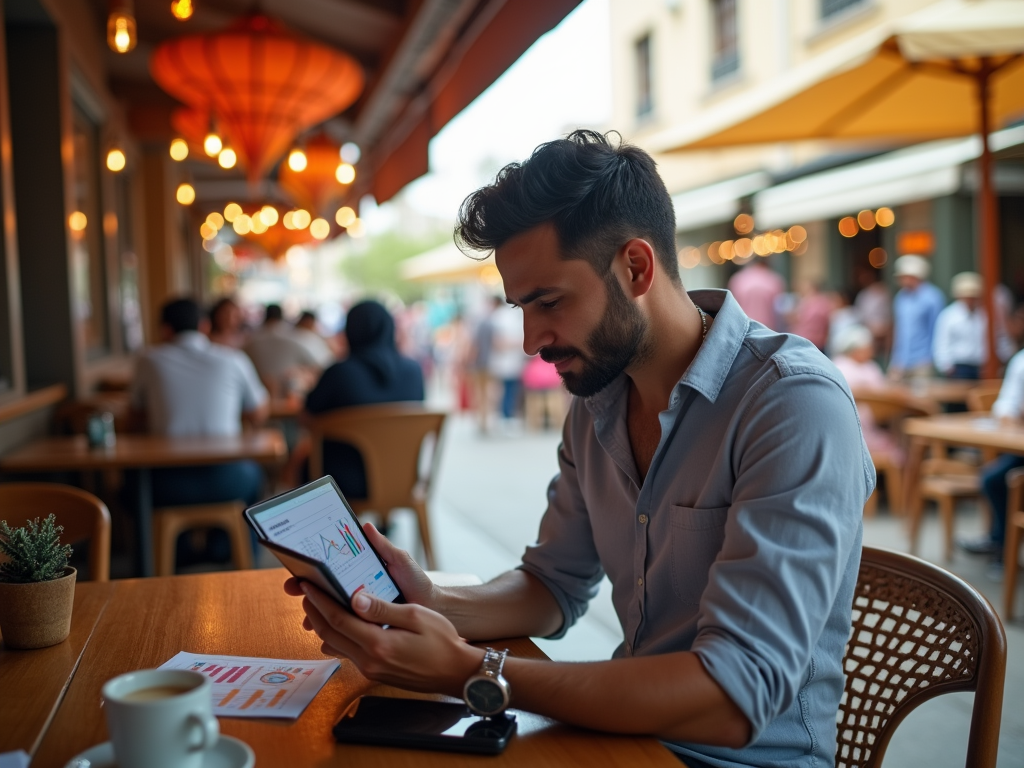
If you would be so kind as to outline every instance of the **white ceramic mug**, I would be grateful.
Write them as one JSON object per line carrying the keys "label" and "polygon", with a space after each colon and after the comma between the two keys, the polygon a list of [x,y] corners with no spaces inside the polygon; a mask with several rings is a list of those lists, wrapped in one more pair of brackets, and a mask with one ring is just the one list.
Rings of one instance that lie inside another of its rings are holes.
{"label": "white ceramic mug", "polygon": [[204,751],[213,748],[219,739],[219,723],[212,715],[212,686],[209,678],[196,672],[184,670],[142,670],[121,675],[107,682],[102,690],[108,728],[118,768],[201,768]]}

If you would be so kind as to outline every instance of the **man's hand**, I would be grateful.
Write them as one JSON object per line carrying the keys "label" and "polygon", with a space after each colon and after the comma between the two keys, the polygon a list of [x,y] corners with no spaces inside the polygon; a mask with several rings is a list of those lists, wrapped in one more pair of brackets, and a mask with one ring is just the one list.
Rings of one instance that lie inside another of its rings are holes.
{"label": "man's hand", "polygon": [[448,619],[420,605],[388,603],[360,592],[353,598],[352,605],[356,615],[352,615],[314,585],[304,581],[299,587],[305,596],[302,606],[306,614],[303,624],[305,629],[316,632],[323,642],[321,649],[324,654],[351,659],[363,675],[372,680],[415,691],[444,693],[461,698],[463,684],[481,665],[484,652],[465,643]]}

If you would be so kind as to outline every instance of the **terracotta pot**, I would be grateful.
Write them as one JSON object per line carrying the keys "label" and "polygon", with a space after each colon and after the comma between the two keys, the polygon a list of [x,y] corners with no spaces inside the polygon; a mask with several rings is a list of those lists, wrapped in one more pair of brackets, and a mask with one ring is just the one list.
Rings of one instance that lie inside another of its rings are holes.
{"label": "terracotta pot", "polygon": [[55,645],[65,640],[70,632],[76,574],[76,569],[69,567],[65,569],[65,576],[49,581],[33,583],[14,583],[0,582],[0,632],[4,645],[11,649],[34,649]]}

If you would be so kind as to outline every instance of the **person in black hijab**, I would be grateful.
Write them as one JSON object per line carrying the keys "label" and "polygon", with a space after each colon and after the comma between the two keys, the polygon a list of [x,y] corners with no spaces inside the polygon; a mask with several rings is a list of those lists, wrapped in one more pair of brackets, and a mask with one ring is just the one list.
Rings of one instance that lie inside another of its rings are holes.
{"label": "person in black hijab", "polygon": [[[316,386],[306,395],[305,410],[310,414],[318,414],[344,407],[394,402],[424,401],[424,384],[422,370],[417,362],[400,354],[395,344],[395,321],[385,307],[376,301],[367,300],[353,306],[347,316],[345,332],[349,347],[349,357],[325,370]],[[367,485],[362,457],[354,447],[346,443],[324,441],[324,470],[333,476],[346,497],[358,499],[367,497]]]}

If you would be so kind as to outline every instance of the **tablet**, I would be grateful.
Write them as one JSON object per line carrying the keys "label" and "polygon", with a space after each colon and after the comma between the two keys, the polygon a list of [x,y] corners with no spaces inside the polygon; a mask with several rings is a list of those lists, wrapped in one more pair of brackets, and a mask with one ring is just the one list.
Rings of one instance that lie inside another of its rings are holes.
{"label": "tablet", "polygon": [[[388,572],[385,564],[364,535],[360,524],[332,478],[328,476],[246,509],[244,515],[249,524],[289,570],[299,578],[312,581],[330,593],[347,608],[355,595],[362,591],[388,602],[404,603],[405,599]],[[319,570],[319,578],[313,578],[313,570]]]}
{"label": "tablet", "polygon": [[364,696],[360,699],[354,712],[350,712],[335,725],[333,733],[337,741],[395,747],[489,754],[493,755],[501,753],[516,730],[516,716],[507,713],[494,718],[486,718],[474,714],[463,704],[404,698]]}

